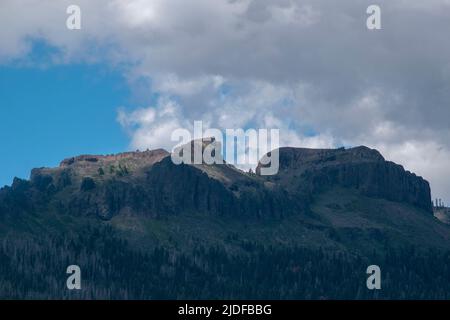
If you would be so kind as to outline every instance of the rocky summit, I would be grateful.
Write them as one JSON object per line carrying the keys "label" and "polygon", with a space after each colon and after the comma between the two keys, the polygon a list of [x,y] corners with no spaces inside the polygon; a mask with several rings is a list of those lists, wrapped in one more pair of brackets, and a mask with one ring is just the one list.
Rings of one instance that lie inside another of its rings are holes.
{"label": "rocky summit", "polygon": [[431,213],[432,207],[429,182],[406,170],[400,165],[385,160],[381,154],[376,150],[362,146],[357,148],[323,149],[284,148],[280,149],[280,173],[271,179],[287,189],[305,194],[310,198],[315,194],[319,193],[333,186],[339,186],[356,189],[362,194],[370,197],[381,198],[394,201],[408,203]]}

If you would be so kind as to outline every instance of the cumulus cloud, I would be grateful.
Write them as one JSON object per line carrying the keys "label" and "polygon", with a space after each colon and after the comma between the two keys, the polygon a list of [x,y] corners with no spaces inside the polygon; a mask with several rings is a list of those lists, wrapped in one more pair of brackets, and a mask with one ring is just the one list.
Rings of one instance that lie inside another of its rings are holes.
{"label": "cumulus cloud", "polygon": [[208,126],[221,128],[280,127],[282,144],[317,147],[366,145],[380,149],[388,159],[395,161],[430,180],[434,196],[450,199],[450,187],[448,157],[450,153],[450,42],[447,31],[450,27],[450,0],[381,0],[376,3],[382,8],[382,30],[370,31],[366,28],[366,8],[373,2],[345,0],[337,2],[321,0],[183,0],[121,1],[115,0],[77,1],[82,10],[82,30],[74,32],[65,28],[65,8],[74,1],[2,0],[0,4],[0,49],[0,63],[26,60],[35,40],[44,41],[59,51],[52,63],[90,62],[105,62],[120,68],[128,78],[132,88],[138,80],[148,84],[148,94],[157,93],[161,100],[152,107],[129,106],[118,113],[118,120],[130,135],[132,148],[168,147],[170,136],[168,132],[177,126],[188,127],[195,120],[203,120]]}
{"label": "cumulus cloud", "polygon": [[169,100],[165,101],[161,99],[156,107],[141,108],[128,112],[123,108],[119,108],[118,113],[117,120],[123,128],[127,131],[131,138],[130,146],[134,149],[138,149],[142,150],[149,149],[164,148],[171,151],[174,143],[171,139],[171,135],[173,131],[179,128],[190,128],[189,122],[182,120],[182,116],[180,112],[180,106]]}

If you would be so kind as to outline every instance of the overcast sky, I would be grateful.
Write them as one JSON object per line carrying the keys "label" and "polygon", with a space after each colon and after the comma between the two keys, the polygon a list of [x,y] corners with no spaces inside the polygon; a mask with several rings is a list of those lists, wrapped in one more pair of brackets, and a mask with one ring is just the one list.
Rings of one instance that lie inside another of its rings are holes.
{"label": "overcast sky", "polygon": [[[115,125],[121,126],[130,149],[171,147],[170,134],[175,128],[192,126],[194,120],[202,120],[211,127],[226,128],[280,128],[282,144],[307,147],[329,147],[366,145],[380,150],[385,157],[426,178],[431,183],[433,196],[450,200],[450,0],[332,1],[308,0],[202,0],[66,1],[0,0],[0,62],[2,66],[49,70],[57,66],[104,65],[123,76],[133,99],[123,101],[108,101]],[[366,25],[366,9],[371,3],[381,6],[382,30],[367,30]],[[67,30],[66,24],[68,4],[79,4],[82,13],[81,30]],[[44,44],[44,52],[36,53],[36,43]],[[1,101],[0,90],[0,108],[6,110],[9,106]],[[39,101],[35,101],[34,108],[40,108]]]}

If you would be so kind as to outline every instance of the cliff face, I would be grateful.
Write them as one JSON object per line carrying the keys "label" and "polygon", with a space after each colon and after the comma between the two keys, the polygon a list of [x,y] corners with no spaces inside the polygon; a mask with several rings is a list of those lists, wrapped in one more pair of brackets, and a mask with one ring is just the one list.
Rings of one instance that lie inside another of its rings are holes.
{"label": "cliff face", "polygon": [[229,165],[175,165],[166,151],[157,150],[143,152],[129,153],[112,156],[81,156],[64,160],[58,168],[45,168],[33,169],[30,181],[15,179],[11,187],[6,187],[0,191],[0,212],[11,213],[49,211],[68,213],[74,215],[94,215],[107,220],[118,214],[127,213],[155,217],[174,214],[189,213],[202,213],[221,216],[258,217],[279,217],[303,211],[305,206],[296,203],[284,190],[275,187],[267,188],[262,180],[257,177],[249,175]]}
{"label": "cliff face", "polygon": [[282,185],[293,192],[297,192],[309,198],[333,186],[338,186],[357,189],[362,195],[410,204],[432,213],[431,196],[429,182],[406,170],[400,165],[385,160],[378,151],[363,146],[349,149],[318,149],[280,148],[280,170],[278,175],[268,178]]}
{"label": "cliff face", "polygon": [[30,181],[16,179],[11,186],[0,190],[0,212],[14,214],[22,212],[45,211],[63,212],[75,215],[95,215],[102,219],[109,219],[118,214],[127,213],[150,216],[199,212],[214,215],[248,217],[279,217],[309,213],[309,206],[315,196],[336,186],[358,190],[362,195],[410,204],[432,213],[429,183],[423,179],[405,170],[399,165],[386,161],[377,151],[364,147],[349,149],[310,149],[280,148],[280,169],[277,175],[264,177],[245,173],[229,165],[173,165],[168,152],[161,150],[125,153],[117,155],[103,156],[86,155],[64,160],[58,168],[33,169]]}

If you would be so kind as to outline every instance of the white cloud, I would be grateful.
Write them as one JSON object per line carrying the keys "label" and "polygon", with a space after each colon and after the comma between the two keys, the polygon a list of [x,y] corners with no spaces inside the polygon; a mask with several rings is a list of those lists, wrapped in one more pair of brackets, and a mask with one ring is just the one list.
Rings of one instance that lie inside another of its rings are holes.
{"label": "white cloud", "polygon": [[127,130],[131,137],[131,141],[130,146],[134,149],[144,150],[149,149],[164,148],[171,151],[174,144],[171,140],[171,135],[174,130],[180,128],[186,128],[190,124],[183,120],[180,111],[180,106],[171,101],[161,99],[156,107],[150,107],[138,109],[127,113],[123,108],[118,109],[117,121]]}

